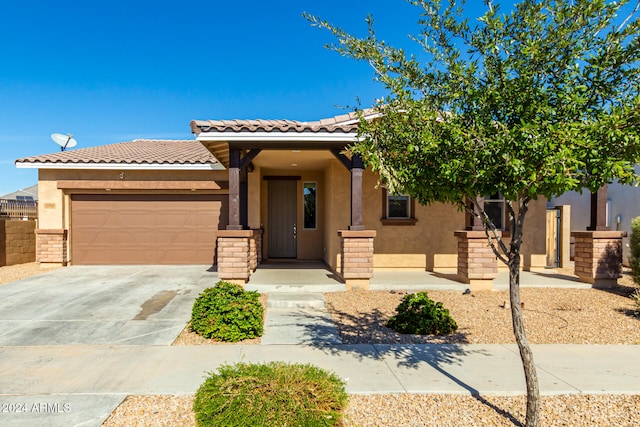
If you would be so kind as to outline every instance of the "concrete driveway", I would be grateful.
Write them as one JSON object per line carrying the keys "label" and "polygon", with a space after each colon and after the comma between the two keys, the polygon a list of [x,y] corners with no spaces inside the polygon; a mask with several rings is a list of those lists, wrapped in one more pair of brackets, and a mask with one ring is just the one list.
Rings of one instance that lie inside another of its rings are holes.
{"label": "concrete driveway", "polygon": [[170,345],[190,319],[193,301],[203,289],[213,286],[217,280],[217,273],[208,271],[208,266],[71,266],[0,286],[0,346],[22,346],[98,344],[145,345]]}

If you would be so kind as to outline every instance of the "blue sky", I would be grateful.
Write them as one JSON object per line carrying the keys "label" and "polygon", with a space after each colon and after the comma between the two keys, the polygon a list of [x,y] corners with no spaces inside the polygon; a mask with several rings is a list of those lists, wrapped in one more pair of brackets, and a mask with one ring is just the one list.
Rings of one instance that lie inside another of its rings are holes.
{"label": "blue sky", "polygon": [[[188,123],[193,119],[281,119],[314,120],[344,113],[360,99],[364,108],[382,95],[381,89],[372,79],[372,72],[366,64],[352,61],[324,48],[325,44],[333,40],[329,33],[311,27],[301,15],[303,11],[318,15],[352,32],[363,34],[366,29],[364,18],[372,12],[382,37],[393,43],[403,43],[416,28],[417,9],[402,0],[289,0],[226,2],[217,1],[117,0],[107,1],[71,0],[22,0],[0,2],[0,94],[3,104],[0,115],[0,195],[35,184],[38,178],[35,169],[15,169],[14,159],[60,150],[50,139],[50,133],[73,133],[79,148],[125,141],[137,138],[192,139]],[[481,5],[481,1],[471,0],[470,4]]]}

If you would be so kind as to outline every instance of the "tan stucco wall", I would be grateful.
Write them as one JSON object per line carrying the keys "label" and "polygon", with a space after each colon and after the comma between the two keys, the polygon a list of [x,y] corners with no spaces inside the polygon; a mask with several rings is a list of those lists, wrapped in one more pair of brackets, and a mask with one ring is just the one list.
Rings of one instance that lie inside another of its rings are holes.
{"label": "tan stucco wall", "polygon": [[333,160],[325,172],[325,179],[327,190],[325,195],[326,215],[325,241],[326,251],[325,262],[334,270],[338,271],[340,260],[340,239],[338,235],[338,230],[346,230],[350,224],[350,172],[337,160]]}
{"label": "tan stucco wall", "polygon": [[[381,219],[383,217],[382,206],[383,189],[376,188],[377,176],[367,169],[363,176],[363,223],[366,229],[378,232],[374,241],[374,269],[405,269],[432,270],[457,268],[457,241],[453,233],[464,228],[464,213],[452,205],[437,203],[427,206],[415,205],[416,225],[383,225]],[[350,172],[336,159],[325,172],[328,191],[332,194],[326,194],[327,224],[325,235],[327,254],[325,260],[332,268],[338,270],[340,261],[338,230],[347,229],[350,223]],[[524,269],[543,268],[546,263],[545,232],[546,228],[545,215],[545,200],[541,199],[531,202],[527,216],[522,249]],[[511,240],[506,238],[507,243]]]}
{"label": "tan stucco wall", "polygon": [[257,229],[263,226],[261,219],[261,181],[262,183],[261,169],[257,167],[251,172],[249,172],[247,180],[248,182],[248,226],[252,229]]}

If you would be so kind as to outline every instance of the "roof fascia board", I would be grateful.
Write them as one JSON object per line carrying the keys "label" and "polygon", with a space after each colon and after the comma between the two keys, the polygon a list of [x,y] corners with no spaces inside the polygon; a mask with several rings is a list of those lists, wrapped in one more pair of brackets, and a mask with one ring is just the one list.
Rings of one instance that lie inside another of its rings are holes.
{"label": "roof fascia board", "polygon": [[336,132],[332,133],[324,132],[276,132],[202,132],[196,134],[196,140],[206,142],[259,142],[282,141],[299,142],[354,142],[358,140],[357,132]]}
{"label": "roof fascia board", "polygon": [[52,169],[71,169],[94,170],[224,170],[226,169],[221,163],[201,164],[131,164],[109,163],[71,163],[49,162],[19,162],[15,164],[17,168]]}

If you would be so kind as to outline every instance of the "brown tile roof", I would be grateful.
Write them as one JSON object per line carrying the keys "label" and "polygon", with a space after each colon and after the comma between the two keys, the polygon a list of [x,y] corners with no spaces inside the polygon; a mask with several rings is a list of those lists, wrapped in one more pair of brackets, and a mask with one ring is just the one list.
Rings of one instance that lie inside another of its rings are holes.
{"label": "brown tile roof", "polygon": [[49,163],[72,164],[185,164],[207,164],[218,163],[217,159],[200,142],[193,140],[140,140],[132,141],[66,151],[17,159],[15,163]]}
{"label": "brown tile roof", "polygon": [[356,131],[358,127],[358,114],[352,111],[351,113],[317,121],[307,122],[288,120],[195,120],[191,122],[192,133],[209,132],[256,132],[260,131],[267,132],[331,132],[329,133],[340,132],[347,133]]}

